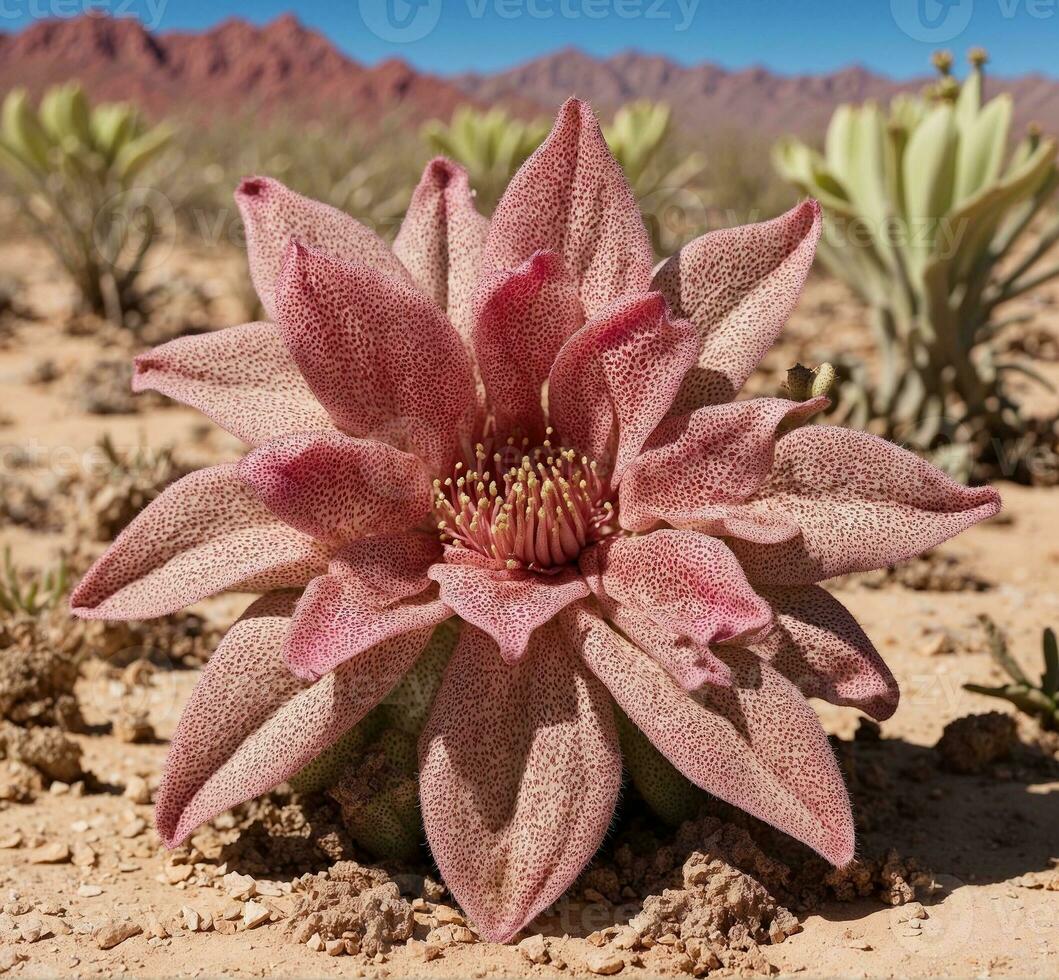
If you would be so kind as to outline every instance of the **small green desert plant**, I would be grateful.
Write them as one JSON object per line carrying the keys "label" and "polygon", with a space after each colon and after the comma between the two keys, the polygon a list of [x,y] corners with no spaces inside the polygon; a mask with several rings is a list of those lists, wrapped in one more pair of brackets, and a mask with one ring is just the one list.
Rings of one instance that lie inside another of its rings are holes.
{"label": "small green desert plant", "polygon": [[34,109],[25,90],[9,91],[0,113],[0,163],[16,180],[22,211],[73,280],[84,309],[122,324],[125,312],[137,304],[136,284],[158,229],[158,214],[149,189],[136,186],[137,179],[168,145],[172,132],[164,125],[149,127],[131,106],[119,104],[90,105],[79,85],[71,83],[49,89]]}
{"label": "small green desert plant", "polygon": [[828,222],[818,251],[828,267],[869,305],[882,363],[878,379],[858,369],[846,391],[858,393],[850,408],[852,425],[871,426],[920,450],[934,450],[955,436],[980,458],[1021,437],[1026,425],[1006,383],[1012,371],[1030,372],[1023,364],[997,359],[990,342],[1009,319],[1001,315],[1006,304],[1059,274],[1059,265],[1037,271],[1039,263],[1059,238],[1059,220],[1040,228],[1037,220],[1058,183],[1055,142],[1032,130],[1009,154],[1013,100],[1006,93],[982,103],[984,51],[970,52],[971,72],[961,85],[951,75],[951,55],[934,58],[942,77],[921,96],[898,95],[886,110],[874,103],[839,106],[830,123],[823,155],[797,139],[787,138],[775,146],[773,162],[782,176],[823,203]]}
{"label": "small green desert plant", "polygon": [[1006,636],[989,616],[983,615],[978,618],[987,633],[990,652],[994,660],[1009,677],[1011,682],[998,686],[987,686],[965,683],[964,688],[971,692],[1008,701],[1024,713],[1037,719],[1045,729],[1059,730],[1059,651],[1055,632],[1048,627],[1042,633],[1042,650],[1044,667],[1039,684],[1031,681],[1009,652]]}
{"label": "small green desert plant", "polygon": [[471,184],[478,196],[479,206],[484,213],[491,213],[512,175],[543,140],[548,133],[549,125],[545,120],[524,121],[514,118],[501,107],[483,111],[470,106],[461,106],[455,110],[448,124],[434,120],[423,125],[422,134],[432,151],[453,158],[467,169]]}
{"label": "small green desert plant", "polygon": [[18,571],[13,561],[10,546],[4,549],[3,567],[0,576],[0,609],[10,615],[35,617],[59,605],[67,593],[69,582],[69,572],[65,561],[36,575],[28,577]]}

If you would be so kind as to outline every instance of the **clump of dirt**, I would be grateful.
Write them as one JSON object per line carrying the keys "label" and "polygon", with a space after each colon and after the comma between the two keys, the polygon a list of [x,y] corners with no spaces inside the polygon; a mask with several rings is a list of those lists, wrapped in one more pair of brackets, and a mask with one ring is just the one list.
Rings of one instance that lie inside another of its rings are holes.
{"label": "clump of dirt", "polygon": [[324,797],[316,794],[287,794],[278,790],[216,818],[191,839],[197,849],[234,869],[256,876],[296,875],[326,870],[336,862],[353,859],[356,855],[354,845],[342,822],[337,807]]}
{"label": "clump of dirt", "polygon": [[61,502],[69,491],[71,472],[53,464],[55,460],[42,457],[30,447],[7,447],[4,459],[5,465],[0,476],[0,517],[4,522],[42,532],[61,532],[65,526],[65,513]]}
{"label": "clump of dirt", "polygon": [[984,592],[993,589],[993,584],[966,567],[964,561],[957,555],[932,551],[903,564],[875,571],[846,576],[835,581],[842,586],[854,585],[868,589],[877,590],[896,586],[916,591],[952,593],[957,592]]}
{"label": "clump of dirt", "polygon": [[997,761],[1010,757],[1012,751],[1019,743],[1016,721],[1011,716],[1000,712],[991,712],[983,714],[972,714],[955,720],[947,724],[940,739],[935,747],[945,767],[960,773],[982,773]]}
{"label": "clump of dirt", "polygon": [[353,861],[343,861],[307,880],[301,880],[304,891],[287,924],[287,931],[292,942],[302,944],[312,941],[319,947],[330,942],[341,942],[346,953],[374,957],[411,938],[415,925],[414,913],[411,904],[401,897],[399,886],[382,870],[362,866]]}
{"label": "clump of dirt", "polygon": [[880,857],[861,857],[844,868],[834,868],[820,860],[806,862],[791,883],[792,902],[798,910],[810,910],[827,901],[849,902],[865,898],[873,898],[888,906],[901,906],[933,893],[936,887],[933,873],[915,859],[902,856],[893,848]]}
{"label": "clump of dirt", "polygon": [[[104,623],[97,621],[84,622],[78,627],[84,649],[94,657],[106,662],[110,669],[120,671],[136,663],[141,672],[135,678],[138,683],[149,683],[151,668],[193,667],[206,662],[224,634],[224,629],[193,613],[178,613],[157,620]],[[126,683],[130,676],[121,673],[114,675]]]}
{"label": "clump of dirt", "polygon": [[[704,839],[702,849],[693,850],[682,865],[678,886],[647,897],[641,912],[628,922],[640,941],[654,944],[668,934],[677,936],[694,962],[708,967],[719,965],[721,954],[729,950],[750,951],[757,945],[782,942],[786,937],[800,930],[797,918],[777,901],[762,879],[783,878],[785,869],[765,856],[744,830],[716,821],[716,829]],[[739,864],[756,866],[759,877],[740,870]]]}
{"label": "clump of dirt", "polygon": [[53,608],[34,617],[24,614],[7,614],[0,618],[0,758],[6,761],[0,779],[0,798],[27,802],[52,781],[71,783],[83,778],[80,746],[68,737],[68,732],[82,732],[86,728],[75,691],[78,672],[77,644],[69,645],[69,635],[59,624],[60,612]]}
{"label": "clump of dirt", "polygon": [[55,727],[23,728],[3,720],[0,724],[0,758],[18,762],[37,770],[45,779],[73,783],[84,776],[81,764],[82,751],[80,746]]}
{"label": "clump of dirt", "polygon": [[85,726],[75,692],[78,670],[77,650],[80,644],[76,626],[67,627],[65,610],[55,610],[35,618],[15,615],[0,618],[0,717],[17,725],[54,726],[65,731],[83,731]]}
{"label": "clump of dirt", "polygon": [[73,387],[73,395],[77,409],[91,415],[111,415],[132,414],[140,410],[142,404],[131,391],[132,367],[128,359],[103,358],[95,361],[80,374]]}

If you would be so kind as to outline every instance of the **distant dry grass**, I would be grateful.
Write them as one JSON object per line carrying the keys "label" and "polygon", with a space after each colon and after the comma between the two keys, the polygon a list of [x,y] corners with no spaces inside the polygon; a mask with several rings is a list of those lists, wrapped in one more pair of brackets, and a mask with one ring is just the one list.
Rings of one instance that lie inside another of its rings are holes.
{"label": "distant dry grass", "polygon": [[[372,128],[272,116],[265,120],[248,113],[228,120],[204,124],[186,119],[173,120],[179,131],[173,145],[177,165],[166,167],[167,183],[159,188],[173,207],[171,233],[212,245],[243,247],[241,223],[231,196],[241,177],[254,173],[275,177],[301,193],[344,210],[392,240],[425,162],[434,154],[418,131],[398,114],[389,115]],[[640,201],[647,221],[661,253],[668,253],[705,230],[769,218],[793,204],[794,196],[775,176],[768,161],[768,143],[750,133],[726,130],[717,132],[673,131],[658,162],[666,173],[692,157],[701,157],[705,167],[686,184],[655,187]],[[0,219],[6,234],[21,229],[11,218],[14,185],[0,172]]]}

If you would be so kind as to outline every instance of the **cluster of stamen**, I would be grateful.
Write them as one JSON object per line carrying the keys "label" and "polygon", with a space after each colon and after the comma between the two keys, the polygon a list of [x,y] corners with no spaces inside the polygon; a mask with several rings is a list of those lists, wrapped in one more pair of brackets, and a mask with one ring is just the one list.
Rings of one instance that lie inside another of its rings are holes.
{"label": "cluster of stamen", "polygon": [[552,446],[550,439],[530,450],[527,441],[510,439],[493,453],[481,442],[475,448],[475,461],[470,467],[458,462],[454,477],[434,481],[435,509],[442,541],[457,547],[465,547],[496,562],[496,568],[553,569],[573,561],[585,546],[611,533],[613,509],[606,483],[597,473],[597,464],[571,450]]}

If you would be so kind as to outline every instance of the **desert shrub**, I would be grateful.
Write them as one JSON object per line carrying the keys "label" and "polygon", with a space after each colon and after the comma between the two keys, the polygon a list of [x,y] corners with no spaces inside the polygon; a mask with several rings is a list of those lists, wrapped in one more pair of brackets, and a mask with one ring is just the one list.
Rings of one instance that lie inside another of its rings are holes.
{"label": "desert shrub", "polygon": [[149,187],[139,182],[171,141],[169,126],[148,126],[133,107],[123,104],[100,104],[92,107],[77,83],[49,88],[35,108],[23,89],[9,91],[0,114],[0,164],[9,174],[20,210],[72,279],[83,309],[121,324],[138,302],[137,283],[158,230],[159,207]]}

